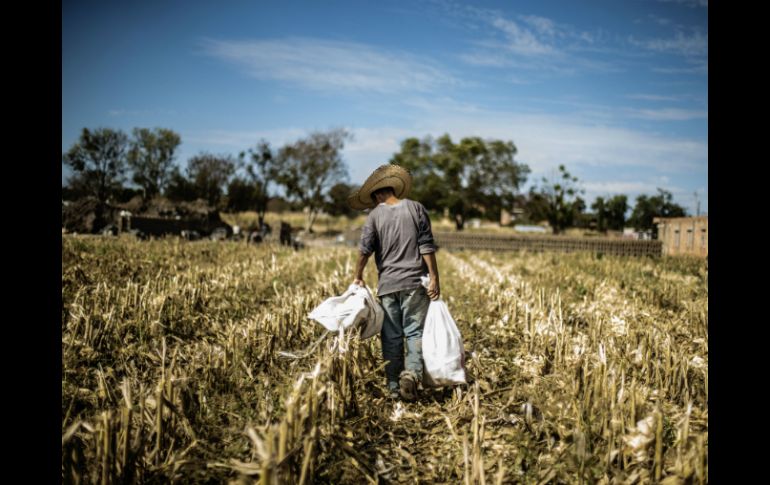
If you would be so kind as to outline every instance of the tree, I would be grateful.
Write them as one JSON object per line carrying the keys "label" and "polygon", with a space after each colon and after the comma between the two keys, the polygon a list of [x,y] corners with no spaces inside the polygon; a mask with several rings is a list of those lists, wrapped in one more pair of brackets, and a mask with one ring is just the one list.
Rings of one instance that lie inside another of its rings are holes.
{"label": "tree", "polygon": [[434,142],[430,137],[420,142],[417,138],[410,138],[402,142],[401,150],[391,158],[391,163],[402,165],[411,172],[413,180],[412,197],[422,202],[428,210],[441,210],[448,207],[455,219],[457,229],[462,230],[467,216],[482,215],[490,219],[499,220],[502,208],[512,208],[516,191],[526,180],[529,169],[526,165],[515,162],[513,158],[517,151],[513,143],[496,140],[484,140],[478,137],[465,137],[456,145],[446,133]]}
{"label": "tree", "polygon": [[331,215],[335,216],[339,216],[343,215],[347,217],[351,217],[355,215],[355,211],[350,206],[348,202],[348,197],[356,187],[343,183],[336,183],[329,191],[328,198],[324,206],[324,210]]}
{"label": "tree", "polygon": [[402,141],[400,151],[393,155],[389,162],[403,167],[408,170],[412,178],[412,185],[409,197],[420,202],[430,211],[440,211],[444,209],[444,198],[446,190],[443,180],[443,175],[435,163],[433,151],[433,141],[429,136],[422,140],[412,137]]}
{"label": "tree", "polygon": [[607,206],[603,197],[597,197],[591,207],[594,212],[595,217],[598,231],[603,232],[607,232],[607,220],[608,216],[607,211]]}
{"label": "tree", "polygon": [[[530,173],[530,168],[525,164],[514,161],[517,150],[512,141],[491,140],[486,143],[486,155],[479,160],[481,169],[476,180],[480,184],[476,189],[476,196],[483,201],[484,205],[487,209],[488,215],[499,221],[503,209],[513,210],[516,199],[516,194],[521,186],[525,183]],[[475,140],[480,141],[477,137]]]}
{"label": "tree", "polygon": [[573,212],[572,219],[572,223],[575,227],[582,228],[587,228],[589,225],[589,218],[585,211],[587,207],[585,201],[580,196],[576,196],[575,200],[572,205]]}
{"label": "tree", "polygon": [[251,183],[252,191],[251,195],[252,199],[252,207],[257,211],[260,228],[264,223],[264,218],[268,203],[270,199],[269,187],[270,183],[278,177],[279,168],[277,159],[275,158],[268,142],[261,140],[255,147],[248,150],[249,158],[248,162],[245,162],[246,156],[246,152],[241,152],[239,156],[241,163],[245,163],[247,175]]}
{"label": "tree", "polygon": [[187,177],[194,189],[197,196],[206,200],[211,206],[218,206],[224,190],[230,178],[234,174],[236,166],[235,163],[230,156],[218,155],[214,155],[206,153],[201,153],[188,160]]}
{"label": "tree", "polygon": [[597,231],[605,232],[609,229],[617,231],[622,231],[625,224],[625,215],[628,209],[627,202],[627,197],[624,195],[617,195],[611,198],[597,197],[591,207],[594,212],[594,216],[597,224]]}
{"label": "tree", "polygon": [[258,205],[257,197],[257,193],[254,186],[251,181],[241,177],[236,177],[231,180],[227,189],[227,210],[232,212],[253,210]]}
{"label": "tree", "polygon": [[134,198],[138,196],[142,197],[142,190],[140,189],[128,187],[123,187],[114,193],[114,200],[120,203],[125,203],[130,201]]}
{"label": "tree", "polygon": [[526,202],[524,206],[525,218],[529,223],[538,223],[548,220],[548,200],[542,193],[537,192],[537,188],[534,185],[529,191]]}
{"label": "tree", "polygon": [[133,173],[133,182],[143,189],[145,199],[151,198],[163,192],[171,177],[173,170],[174,152],[181,142],[180,136],[171,130],[160,128],[152,130],[144,128],[134,128],[133,137],[127,159]]}
{"label": "tree", "polygon": [[585,206],[584,202],[578,196],[576,199],[577,194],[585,191],[577,188],[578,179],[570,174],[566,169],[564,165],[559,165],[559,174],[558,178],[553,179],[542,178],[542,184],[539,189],[539,193],[545,202],[545,207],[546,217],[553,230],[553,234],[559,234],[572,225],[575,218],[576,213],[580,213]]}
{"label": "tree", "polygon": [[285,187],[287,196],[299,203],[308,210],[305,231],[311,233],[313,224],[324,203],[324,195],[331,186],[347,177],[347,169],[341,158],[341,153],[345,141],[351,135],[343,129],[337,129],[326,132],[314,132],[307,137],[286,145],[279,150],[276,162],[276,181]]}
{"label": "tree", "polygon": [[658,195],[649,197],[645,195],[641,195],[637,197],[635,206],[629,221],[637,231],[653,231],[653,237],[657,238],[657,232],[653,220],[656,217],[682,217],[686,216],[686,212],[684,208],[674,203],[672,194],[664,189],[658,188]]}
{"label": "tree", "polygon": [[622,231],[625,225],[626,218],[625,215],[628,209],[627,200],[627,195],[616,195],[607,201],[605,206],[606,214],[606,225],[609,230]]}
{"label": "tree", "polygon": [[68,181],[69,186],[74,192],[87,194],[96,197],[100,203],[104,203],[111,199],[117,190],[121,189],[126,169],[126,153],[127,137],[122,131],[105,128],[98,128],[93,131],[84,127],[78,140],[62,157],[63,163],[70,166],[74,172]]}
{"label": "tree", "polygon": [[188,178],[184,176],[178,167],[174,167],[169,178],[169,182],[167,185],[164,193],[167,198],[174,201],[195,201],[198,197],[198,193],[192,181],[188,180]]}

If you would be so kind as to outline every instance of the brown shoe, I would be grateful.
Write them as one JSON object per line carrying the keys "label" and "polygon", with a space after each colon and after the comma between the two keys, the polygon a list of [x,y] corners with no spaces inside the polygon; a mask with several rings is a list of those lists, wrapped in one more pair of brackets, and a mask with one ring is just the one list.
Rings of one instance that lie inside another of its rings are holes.
{"label": "brown shoe", "polygon": [[400,375],[399,385],[400,387],[400,394],[402,398],[407,401],[412,401],[416,399],[417,395],[417,379],[412,371],[404,370]]}

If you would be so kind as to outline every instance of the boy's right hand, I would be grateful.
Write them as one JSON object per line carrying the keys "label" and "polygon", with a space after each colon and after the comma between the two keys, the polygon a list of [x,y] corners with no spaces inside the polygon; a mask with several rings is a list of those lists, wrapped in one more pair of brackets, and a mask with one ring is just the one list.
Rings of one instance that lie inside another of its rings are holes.
{"label": "boy's right hand", "polygon": [[429,284],[427,288],[427,293],[430,299],[434,301],[440,297],[440,286],[438,277],[431,277]]}

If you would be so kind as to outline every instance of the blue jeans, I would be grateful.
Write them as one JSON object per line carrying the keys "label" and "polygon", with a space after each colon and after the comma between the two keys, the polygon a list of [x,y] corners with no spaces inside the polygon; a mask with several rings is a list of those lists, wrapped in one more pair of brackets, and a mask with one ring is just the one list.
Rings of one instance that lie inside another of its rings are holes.
{"label": "blue jeans", "polygon": [[389,389],[398,389],[399,374],[404,370],[404,336],[406,340],[407,351],[406,360],[406,370],[413,372],[418,380],[422,381],[423,368],[422,353],[422,338],[424,325],[430,300],[425,287],[421,286],[415,289],[399,291],[381,296],[380,298],[385,314],[381,333],[381,337],[383,357],[386,362],[385,370]]}

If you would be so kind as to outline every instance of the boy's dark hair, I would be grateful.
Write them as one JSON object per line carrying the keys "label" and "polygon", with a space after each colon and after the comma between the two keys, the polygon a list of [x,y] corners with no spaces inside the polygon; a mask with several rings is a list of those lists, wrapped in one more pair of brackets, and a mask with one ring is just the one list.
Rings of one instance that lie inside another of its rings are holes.
{"label": "boy's dark hair", "polygon": [[393,187],[383,187],[372,192],[371,195],[372,200],[376,202],[376,196],[379,194],[384,194],[389,193],[394,195],[395,197],[395,191]]}

